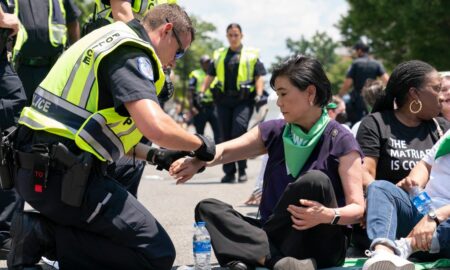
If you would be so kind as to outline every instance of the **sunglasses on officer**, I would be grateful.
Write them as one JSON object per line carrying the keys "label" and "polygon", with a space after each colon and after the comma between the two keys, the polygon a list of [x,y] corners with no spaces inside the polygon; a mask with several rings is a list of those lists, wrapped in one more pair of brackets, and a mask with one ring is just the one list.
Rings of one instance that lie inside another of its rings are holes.
{"label": "sunglasses on officer", "polygon": [[[182,45],[181,41],[176,31],[174,26],[173,25],[172,30],[173,34],[177,42],[179,47],[176,52],[175,55],[175,59],[177,59],[177,60],[184,56],[185,52],[186,52]],[[171,23],[170,22],[167,18],[165,19],[167,23]]]}

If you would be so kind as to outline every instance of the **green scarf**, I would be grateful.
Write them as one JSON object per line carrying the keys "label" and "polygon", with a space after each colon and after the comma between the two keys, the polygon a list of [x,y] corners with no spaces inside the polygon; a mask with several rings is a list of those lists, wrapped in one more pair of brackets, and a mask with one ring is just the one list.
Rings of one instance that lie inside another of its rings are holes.
{"label": "green scarf", "polygon": [[285,159],[289,174],[296,178],[305,164],[316,145],[330,120],[326,110],[324,108],[322,115],[309,131],[306,135],[298,125],[287,123],[283,132],[283,142],[285,155]]}
{"label": "green scarf", "polygon": [[442,156],[446,155],[450,153],[450,136],[445,137],[447,138],[443,138],[436,152],[435,159],[436,159]]}

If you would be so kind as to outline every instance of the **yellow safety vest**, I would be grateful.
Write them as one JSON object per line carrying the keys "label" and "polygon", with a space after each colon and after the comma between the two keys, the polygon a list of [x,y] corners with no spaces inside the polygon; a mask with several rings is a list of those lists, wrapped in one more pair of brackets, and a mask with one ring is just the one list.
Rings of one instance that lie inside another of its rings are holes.
{"label": "yellow safety vest", "polygon": [[[189,79],[195,78],[197,82],[196,85],[196,92],[200,92],[201,91],[201,87],[206,77],[206,74],[203,69],[199,69],[192,71],[189,75]],[[211,92],[209,88],[205,91],[205,93],[204,97],[202,101],[206,103],[214,102],[213,101],[213,97]]]}
{"label": "yellow safety vest", "polygon": [[[240,60],[238,69],[237,86],[238,91],[243,85],[250,86],[250,92],[253,92],[255,90],[254,81],[254,69],[256,64],[259,57],[259,50],[252,48],[242,47],[240,54]],[[220,48],[214,52],[214,63],[216,70],[216,76],[215,80],[212,85],[215,85],[220,82],[222,86],[222,89],[220,89],[223,93],[224,89],[223,89],[225,78],[225,70],[224,61],[228,51],[228,48]]]}
{"label": "yellow safety vest", "polygon": [[[146,15],[144,14],[153,7],[159,4],[169,3],[167,4],[177,3],[177,0],[134,0],[131,2],[132,6],[132,11],[142,17]],[[108,20],[112,23],[114,21],[112,17],[112,11],[109,5],[104,4],[101,0],[95,0],[96,8],[97,12],[95,13],[96,18],[103,18]]]}
{"label": "yellow safety vest", "polygon": [[[48,0],[49,5],[48,24],[49,38],[51,43],[53,47],[57,47],[61,46],[65,47],[67,42],[66,12],[64,7],[63,0]],[[25,42],[27,41],[28,36],[25,28],[21,24],[18,32],[14,48],[13,49],[13,60],[16,60],[17,56],[20,54],[20,50]],[[19,16],[19,8],[18,0],[14,0],[15,6],[14,15]]]}
{"label": "yellow safety vest", "polygon": [[99,110],[98,106],[99,94],[97,72],[102,59],[123,44],[130,45],[143,49],[157,66],[153,69],[157,94],[159,94],[165,81],[165,76],[160,62],[154,50],[149,43],[141,39],[136,32],[124,23],[118,22],[93,31],[72,45],[58,60],[45,79],[36,90],[33,96],[32,105],[23,109],[18,123],[25,125],[34,130],[42,130],[74,140],[78,147],[93,154],[103,161],[114,161],[125,154],[140,141],[142,135],[136,127],[134,121],[129,117],[120,116],[113,107]]}

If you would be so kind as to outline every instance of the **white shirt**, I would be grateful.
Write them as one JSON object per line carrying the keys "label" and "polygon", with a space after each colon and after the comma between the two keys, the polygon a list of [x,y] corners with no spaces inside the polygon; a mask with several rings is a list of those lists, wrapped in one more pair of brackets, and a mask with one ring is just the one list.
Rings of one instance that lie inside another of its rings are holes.
{"label": "white shirt", "polygon": [[433,203],[436,208],[442,207],[443,205],[450,204],[450,154],[445,155],[435,159],[436,152],[440,145],[442,140],[450,135],[450,130],[448,130],[437,143],[433,146],[431,150],[422,160],[426,163],[431,166],[430,178],[425,188],[425,190],[432,199]]}

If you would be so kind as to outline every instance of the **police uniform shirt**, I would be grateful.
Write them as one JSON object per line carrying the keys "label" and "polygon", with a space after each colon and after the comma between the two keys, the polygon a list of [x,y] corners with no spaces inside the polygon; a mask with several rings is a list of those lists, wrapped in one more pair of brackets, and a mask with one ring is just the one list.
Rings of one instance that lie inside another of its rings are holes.
{"label": "police uniform shirt", "polygon": [[[48,26],[49,26],[48,18],[49,14],[49,0],[18,0],[19,8],[19,18],[27,32],[28,38],[21,50],[21,55],[25,57],[52,57],[62,52],[63,48],[61,46],[55,49],[50,42]],[[77,6],[74,4],[73,0],[63,0],[63,4],[66,12],[66,24],[72,23],[79,17],[81,13]]]}
{"label": "police uniform shirt", "polygon": [[[101,62],[98,71],[99,97],[99,109],[107,108],[113,105],[118,113],[123,116],[129,116],[129,115],[123,103],[144,99],[150,99],[158,103],[154,82],[158,79],[156,70],[157,66],[147,55],[142,49],[132,46],[122,45],[104,58]],[[141,24],[136,19],[126,23],[144,40],[151,43],[147,33]]]}
{"label": "police uniform shirt", "polygon": [[[5,13],[13,13],[13,10],[10,10],[7,5],[6,0],[0,0],[0,5],[2,9]],[[3,49],[0,53],[0,61],[5,61],[7,60],[6,51],[6,47],[5,45]],[[5,42],[5,40],[1,40],[0,42]]]}
{"label": "police uniform shirt", "polygon": [[[0,130],[8,128],[16,123],[20,115],[21,110],[25,104],[26,100],[25,94],[20,80],[8,61],[6,55],[6,48],[1,52],[0,63]],[[0,0],[0,4],[4,12],[11,13],[13,11],[8,9],[5,0]]]}
{"label": "police uniform shirt", "polygon": [[[237,83],[238,71],[240,59],[240,51],[235,51],[228,49],[227,53],[224,60],[225,70],[224,86],[224,90],[230,92],[237,91]],[[254,72],[254,77],[266,75],[266,70],[262,62],[258,59],[255,65]],[[211,76],[217,76],[216,72],[215,65],[210,65],[207,74]]]}

